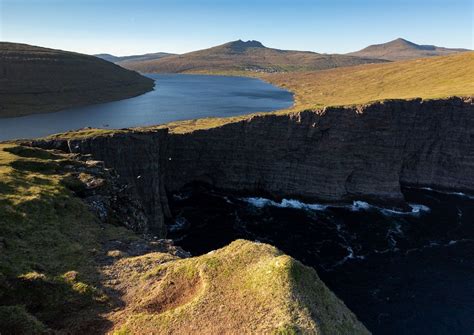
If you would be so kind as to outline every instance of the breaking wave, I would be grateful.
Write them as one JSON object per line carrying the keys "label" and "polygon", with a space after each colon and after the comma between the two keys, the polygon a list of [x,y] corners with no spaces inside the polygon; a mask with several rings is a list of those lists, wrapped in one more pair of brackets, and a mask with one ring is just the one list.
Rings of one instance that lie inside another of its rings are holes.
{"label": "breaking wave", "polygon": [[259,197],[247,197],[239,199],[248,203],[257,208],[262,208],[268,206],[308,210],[320,211],[324,211],[330,208],[345,208],[354,211],[363,211],[376,210],[385,215],[418,215],[424,212],[429,212],[430,208],[424,205],[418,204],[409,204],[411,211],[402,211],[375,206],[364,201],[355,201],[351,204],[345,205],[312,203],[310,204],[293,199],[284,199],[280,202],[277,202],[270,199]]}

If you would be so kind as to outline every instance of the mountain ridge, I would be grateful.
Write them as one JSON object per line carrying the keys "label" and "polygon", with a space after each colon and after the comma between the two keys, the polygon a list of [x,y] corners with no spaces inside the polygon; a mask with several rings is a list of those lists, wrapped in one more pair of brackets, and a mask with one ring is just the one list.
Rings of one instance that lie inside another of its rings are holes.
{"label": "mountain ridge", "polygon": [[347,55],[362,57],[369,57],[393,61],[436,56],[444,56],[461,52],[468,52],[468,49],[456,48],[448,48],[431,45],[421,45],[402,38],[397,38],[397,39],[384,43],[370,45],[367,47],[358,51],[349,53]]}
{"label": "mountain ridge", "polygon": [[270,48],[255,40],[246,41],[236,40],[216,46],[179,55],[171,56],[155,60],[133,61],[120,64],[126,68],[144,73],[166,73],[234,71],[259,72],[279,72],[319,70],[370,63],[378,63],[387,61],[370,58],[355,57],[350,55],[324,54],[308,51],[283,50]]}

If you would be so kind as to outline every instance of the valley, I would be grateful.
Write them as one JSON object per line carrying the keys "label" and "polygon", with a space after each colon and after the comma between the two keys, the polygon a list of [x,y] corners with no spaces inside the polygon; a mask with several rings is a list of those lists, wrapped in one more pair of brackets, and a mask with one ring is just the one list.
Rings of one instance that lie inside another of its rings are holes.
{"label": "valley", "polygon": [[[324,53],[269,48],[255,40],[236,40],[209,48],[180,54],[161,52],[123,56],[95,52],[95,56],[10,42],[0,42],[0,334],[324,334],[465,334],[474,329],[473,281],[474,203],[474,51],[418,44],[401,38],[348,53]],[[145,8],[136,16],[121,21],[130,37],[143,38],[135,32],[149,8]],[[103,46],[89,42],[91,51]],[[109,32],[105,25],[94,34]]]}

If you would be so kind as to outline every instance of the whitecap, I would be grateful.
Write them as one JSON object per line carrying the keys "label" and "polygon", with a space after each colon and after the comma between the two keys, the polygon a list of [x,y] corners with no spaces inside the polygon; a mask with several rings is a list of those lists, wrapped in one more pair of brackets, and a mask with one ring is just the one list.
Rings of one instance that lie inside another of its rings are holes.
{"label": "whitecap", "polygon": [[261,208],[267,206],[272,206],[282,208],[305,209],[310,210],[323,211],[327,209],[328,205],[318,204],[308,204],[297,200],[291,199],[284,199],[280,202],[276,202],[272,200],[264,198],[258,197],[251,197],[247,198],[241,198],[241,200],[247,202],[256,207]]}
{"label": "whitecap", "polygon": [[411,211],[402,211],[380,207],[370,204],[367,202],[359,200],[353,201],[352,205],[323,204],[317,203],[306,203],[293,199],[283,199],[280,203],[263,197],[247,197],[245,198],[240,198],[240,200],[244,201],[258,208],[262,208],[268,206],[283,208],[288,208],[320,211],[324,211],[330,208],[345,208],[355,212],[372,210],[376,210],[385,215],[418,215],[424,212],[429,212],[430,208],[424,205],[418,204],[409,204]]}

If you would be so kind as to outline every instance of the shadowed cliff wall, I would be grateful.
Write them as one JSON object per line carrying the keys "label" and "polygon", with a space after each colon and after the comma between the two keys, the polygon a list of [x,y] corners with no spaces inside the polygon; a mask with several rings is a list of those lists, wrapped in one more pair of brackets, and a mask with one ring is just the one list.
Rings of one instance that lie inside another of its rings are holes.
{"label": "shadowed cliff wall", "polygon": [[352,108],[327,108],[321,111],[306,111],[295,114],[258,116],[244,121],[228,124],[218,128],[168,136],[168,157],[166,173],[166,188],[170,191],[178,190],[187,183],[194,181],[204,181],[218,188],[236,191],[262,191],[278,197],[296,197],[332,201],[359,199],[363,198],[379,202],[395,203],[404,201],[399,183],[463,190],[474,190],[474,112],[472,100],[454,98],[447,100],[426,101],[416,100],[390,101]]}
{"label": "shadowed cliff wall", "polygon": [[166,232],[164,220],[169,214],[166,194],[163,181],[164,174],[161,166],[167,139],[167,129],[157,130],[158,131],[117,133],[106,135],[86,138],[43,140],[33,141],[31,145],[51,149],[58,149],[68,152],[89,155],[95,160],[103,161],[106,167],[115,169],[121,181],[127,185],[132,195],[141,202],[148,219],[149,229],[158,236],[165,236]]}

